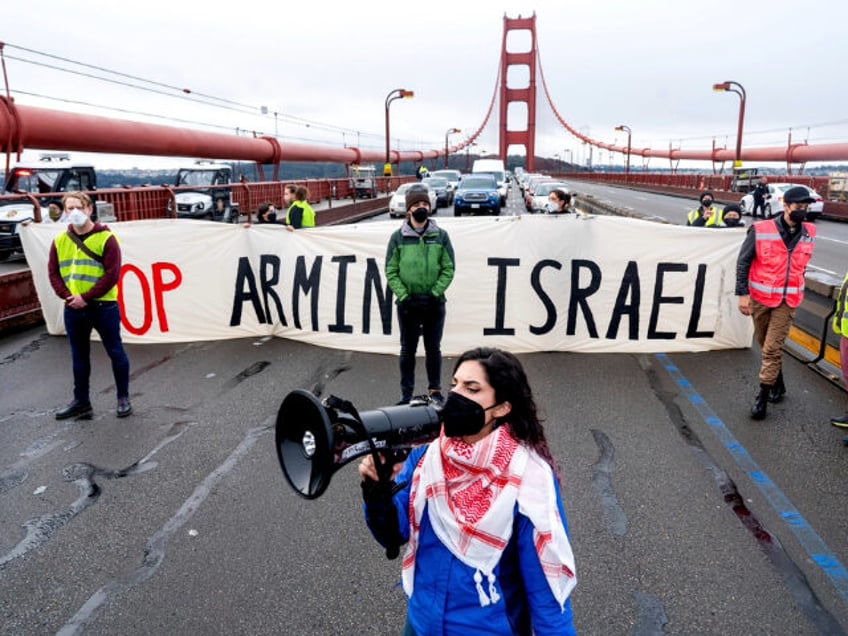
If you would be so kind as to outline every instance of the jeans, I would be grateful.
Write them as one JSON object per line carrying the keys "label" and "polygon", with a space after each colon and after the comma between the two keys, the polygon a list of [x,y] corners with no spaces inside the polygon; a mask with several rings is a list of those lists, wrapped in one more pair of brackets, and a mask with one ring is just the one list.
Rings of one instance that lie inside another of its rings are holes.
{"label": "jeans", "polygon": [[129,397],[129,361],[122,344],[120,332],[120,310],[117,302],[92,301],[84,308],[80,310],[65,307],[64,316],[65,327],[71,349],[72,365],[74,380],[74,399],[81,403],[90,403],[89,381],[91,368],[90,355],[91,335],[92,329],[96,330],[111,361],[118,399]]}
{"label": "jeans", "polygon": [[440,346],[443,333],[446,311],[444,302],[438,302],[436,298],[427,308],[410,308],[409,303],[398,305],[398,316],[401,348],[399,363],[401,379],[400,385],[403,399],[409,399],[414,395],[416,356],[419,339],[423,336],[425,352],[425,365],[430,391],[441,391],[441,376],[442,358]]}

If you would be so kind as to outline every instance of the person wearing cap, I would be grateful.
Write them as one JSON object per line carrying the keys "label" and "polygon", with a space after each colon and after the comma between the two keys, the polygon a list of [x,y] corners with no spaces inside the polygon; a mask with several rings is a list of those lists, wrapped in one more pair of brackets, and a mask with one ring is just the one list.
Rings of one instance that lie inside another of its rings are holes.
{"label": "person wearing cap", "polygon": [[745,222],[742,219],[742,208],[736,204],[729,204],[722,209],[721,216],[722,220],[720,225],[717,227],[741,227],[745,226]]}
{"label": "person wearing cap", "polygon": [[713,204],[714,199],[712,191],[703,191],[699,197],[700,207],[690,210],[687,216],[687,226],[700,227],[719,227],[723,219],[721,213]]}
{"label": "person wearing cap", "polygon": [[814,201],[804,186],[789,188],[784,194],[782,215],[754,223],[749,229],[740,249],[737,264],[735,293],[738,297],[738,309],[744,316],[752,316],[756,337],[761,349],[761,364],[759,374],[760,390],[751,411],[751,417],[756,420],[765,419],[767,412],[767,402],[777,403],[782,400],[786,392],[782,371],[782,348],[791,327],[795,311],[803,299],[805,270],[813,253],[816,229],[813,224],[805,221],[809,204]]}
{"label": "person wearing cap", "polygon": [[[834,332],[840,335],[840,366],[846,386],[848,386],[848,273],[846,273],[837,299],[836,308],[832,324]],[[848,411],[841,416],[836,416],[831,418],[831,425],[848,430]],[[844,440],[848,445],[848,436]]]}
{"label": "person wearing cap", "polygon": [[407,191],[405,201],[407,213],[402,226],[391,235],[386,252],[385,269],[388,285],[396,298],[401,350],[399,359],[401,395],[400,405],[408,403],[414,395],[416,355],[419,339],[423,337],[428,388],[431,399],[440,406],[444,402],[441,390],[441,378],[442,364],[441,345],[446,313],[445,292],[453,279],[455,268],[454,252],[448,233],[430,217],[430,198],[426,186],[414,184]]}

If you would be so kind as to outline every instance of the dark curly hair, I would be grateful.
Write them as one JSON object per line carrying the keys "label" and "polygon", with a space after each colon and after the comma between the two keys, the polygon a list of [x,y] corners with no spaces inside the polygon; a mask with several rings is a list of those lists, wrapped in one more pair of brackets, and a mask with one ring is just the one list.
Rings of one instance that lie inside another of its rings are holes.
{"label": "dark curly hair", "polygon": [[510,402],[511,412],[503,418],[498,418],[498,425],[508,423],[514,437],[536,452],[550,465],[558,479],[558,470],[547,443],[544,431],[526,374],[520,362],[514,354],[501,349],[485,347],[479,347],[464,352],[458,357],[454,369],[454,373],[463,362],[476,361],[484,368],[489,383],[494,389],[497,402]]}

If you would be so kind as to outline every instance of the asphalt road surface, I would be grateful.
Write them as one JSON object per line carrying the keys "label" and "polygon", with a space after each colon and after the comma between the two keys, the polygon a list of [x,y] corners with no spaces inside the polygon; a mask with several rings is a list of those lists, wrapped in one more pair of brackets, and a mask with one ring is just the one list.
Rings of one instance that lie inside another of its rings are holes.
{"label": "asphalt road surface", "polygon": [[[285,481],[276,458],[273,430],[279,403],[298,387],[349,399],[362,411],[392,404],[399,398],[397,357],[330,350],[275,338],[131,347],[133,416],[116,419],[113,381],[105,353],[94,343],[93,420],[55,421],[53,414],[70,399],[70,362],[66,341],[35,328],[0,338],[0,377],[3,394],[0,432],[0,634],[399,634],[405,619],[399,560],[388,561],[361,521],[359,483],[354,463],[336,473],[323,497],[310,501],[298,497]],[[848,627],[848,598],[844,566],[848,559],[847,488],[848,451],[828,417],[848,407],[848,395],[789,355],[784,366],[790,394],[760,423],[748,419],[758,358],[754,349],[671,356],[546,353],[521,356],[545,418],[548,438],[560,470],[579,582],[572,598],[576,625],[580,634],[843,634]],[[447,383],[454,363],[448,358],[443,374]]]}
{"label": "asphalt road surface", "polygon": [[[361,412],[392,404],[399,398],[397,357],[325,349],[278,338],[131,346],[133,416],[117,420],[112,376],[102,347],[93,343],[93,420],[55,421],[54,414],[71,396],[68,343],[39,327],[0,337],[0,634],[213,634],[398,635],[405,619],[399,560],[388,561],[362,522],[356,463],[341,468],[319,500],[299,498],[285,481],[276,458],[273,429],[281,399],[298,387],[349,399]],[[546,422],[547,437],[559,466],[579,582],[572,598],[577,632],[590,635],[845,634],[848,629],[848,488],[848,448],[840,443],[845,433],[829,425],[829,417],[848,408],[846,392],[799,360],[786,354],[785,371],[789,394],[761,423],[748,419],[759,361],[757,348],[696,354],[654,355],[543,353],[521,356]],[[443,376],[447,386],[454,361],[446,358]],[[419,385],[424,377],[423,360],[418,360]],[[519,211],[514,200],[503,214]]]}

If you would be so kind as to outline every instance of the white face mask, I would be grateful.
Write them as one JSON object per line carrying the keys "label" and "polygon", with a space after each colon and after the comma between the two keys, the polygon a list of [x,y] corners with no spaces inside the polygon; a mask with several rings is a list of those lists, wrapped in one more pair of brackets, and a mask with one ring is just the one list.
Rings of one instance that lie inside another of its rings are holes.
{"label": "white face mask", "polygon": [[78,209],[74,209],[68,216],[68,219],[70,223],[77,227],[83,227],[87,222],[89,218],[85,213]]}
{"label": "white face mask", "polygon": [[555,213],[559,211],[559,206],[556,202],[550,201],[546,204],[546,209],[548,213]]}

